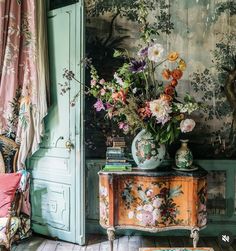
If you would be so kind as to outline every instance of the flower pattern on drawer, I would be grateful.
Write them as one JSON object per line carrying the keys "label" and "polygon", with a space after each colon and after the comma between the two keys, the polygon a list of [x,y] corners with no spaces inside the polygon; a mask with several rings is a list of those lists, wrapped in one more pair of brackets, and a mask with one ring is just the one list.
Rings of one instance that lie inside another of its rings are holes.
{"label": "flower pattern on drawer", "polygon": [[206,182],[203,182],[203,184],[199,190],[198,193],[198,202],[199,200],[198,207],[198,226],[201,227],[205,226],[207,223],[207,205],[206,207],[207,199],[207,186]]}
{"label": "flower pattern on drawer", "polygon": [[137,220],[142,226],[157,226],[164,225],[164,226],[180,224],[183,220],[177,218],[178,213],[179,215],[178,206],[174,201],[174,198],[182,194],[181,185],[172,188],[168,188],[164,182],[152,183],[152,187],[148,188],[141,184],[136,184],[131,181],[127,181],[121,195],[123,201],[127,210],[128,218]]}
{"label": "flower pattern on drawer", "polygon": [[108,189],[106,187],[102,186],[100,186],[99,194],[100,200],[100,220],[101,224],[108,225],[108,221],[109,217],[108,218],[109,212],[109,206]]}

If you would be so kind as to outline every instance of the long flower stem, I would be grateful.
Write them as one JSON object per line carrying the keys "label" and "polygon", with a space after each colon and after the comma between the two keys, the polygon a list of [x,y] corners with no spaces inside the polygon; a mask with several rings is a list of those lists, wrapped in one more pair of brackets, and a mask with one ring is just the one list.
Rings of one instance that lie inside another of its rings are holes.
{"label": "long flower stem", "polygon": [[149,85],[147,77],[145,72],[143,72],[144,78],[145,78],[146,86],[145,84],[146,88],[146,97],[148,101],[149,99]]}
{"label": "long flower stem", "polygon": [[162,61],[154,67],[154,70],[159,66],[168,60],[167,57],[166,59]]}
{"label": "long flower stem", "polygon": [[153,83],[155,86],[155,70],[153,62],[151,62],[151,70]]}

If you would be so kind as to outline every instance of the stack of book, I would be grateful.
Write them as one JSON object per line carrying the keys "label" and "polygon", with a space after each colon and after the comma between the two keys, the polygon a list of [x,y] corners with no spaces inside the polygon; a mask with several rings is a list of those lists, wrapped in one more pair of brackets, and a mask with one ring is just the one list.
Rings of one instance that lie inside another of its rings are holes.
{"label": "stack of book", "polygon": [[106,156],[106,164],[103,169],[105,171],[131,171],[132,166],[127,160],[124,150],[126,145],[124,139],[125,138],[114,138],[113,141],[113,146],[111,147],[107,147]]}

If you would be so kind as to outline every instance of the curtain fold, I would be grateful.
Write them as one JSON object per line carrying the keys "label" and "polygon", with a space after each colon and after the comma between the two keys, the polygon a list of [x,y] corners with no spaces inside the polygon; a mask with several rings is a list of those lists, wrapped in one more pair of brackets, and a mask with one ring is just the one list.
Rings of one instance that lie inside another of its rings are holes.
{"label": "curtain fold", "polygon": [[28,157],[38,149],[44,132],[44,125],[43,120],[47,113],[47,98],[49,86],[48,60],[46,22],[46,0],[0,0],[0,7],[0,63],[0,133],[6,133],[10,135],[14,135],[16,142],[20,144],[18,163],[18,169],[24,168],[27,156]]}

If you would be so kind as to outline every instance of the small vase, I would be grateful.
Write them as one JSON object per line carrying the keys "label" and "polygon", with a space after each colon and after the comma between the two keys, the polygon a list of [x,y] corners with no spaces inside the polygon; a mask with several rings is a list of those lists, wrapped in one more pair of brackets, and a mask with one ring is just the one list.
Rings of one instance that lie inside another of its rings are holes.
{"label": "small vase", "polygon": [[181,142],[181,146],[177,151],[175,155],[175,165],[176,165],[174,169],[176,169],[184,171],[191,171],[196,169],[196,167],[191,165],[193,164],[193,157],[192,153],[188,147],[188,140],[180,140]]}
{"label": "small vase", "polygon": [[164,159],[166,151],[165,145],[164,144],[160,144],[156,141],[153,138],[150,133],[147,133],[144,129],[138,133],[134,139],[132,143],[132,154],[133,158],[136,163],[138,168],[141,169],[149,170],[150,169],[154,169],[160,165]]}

